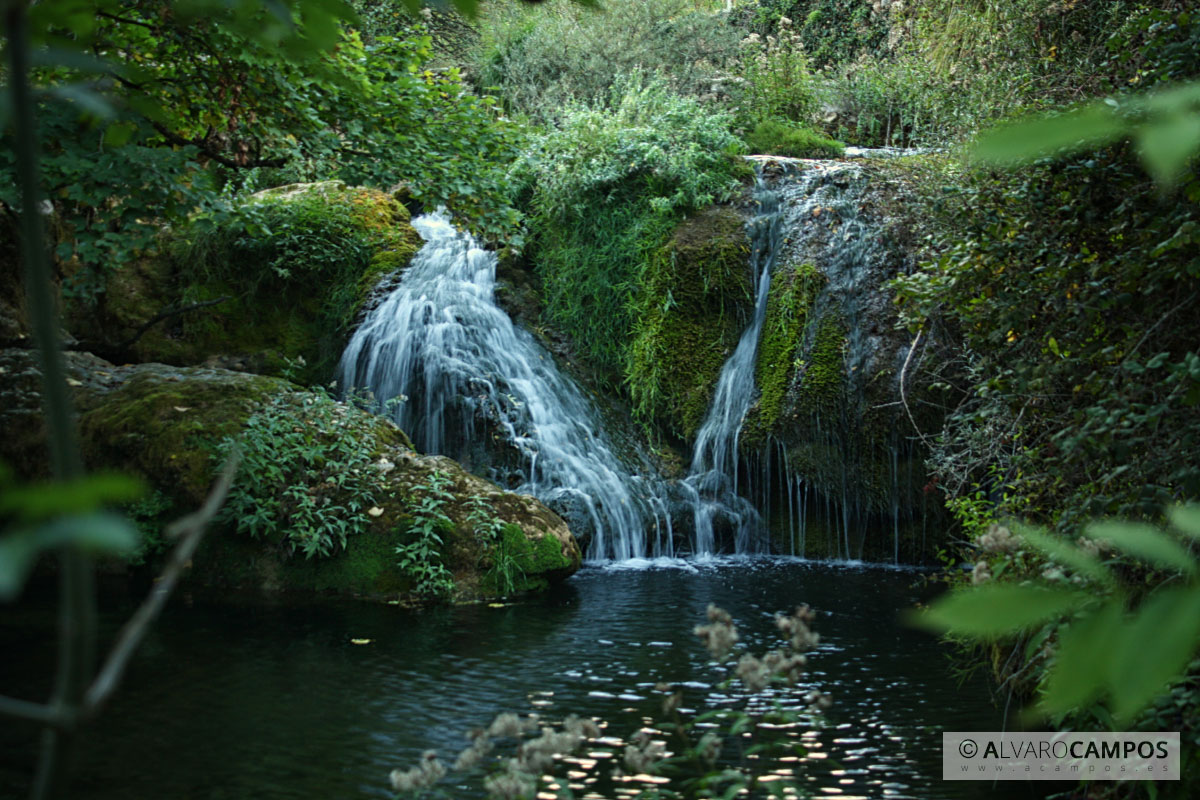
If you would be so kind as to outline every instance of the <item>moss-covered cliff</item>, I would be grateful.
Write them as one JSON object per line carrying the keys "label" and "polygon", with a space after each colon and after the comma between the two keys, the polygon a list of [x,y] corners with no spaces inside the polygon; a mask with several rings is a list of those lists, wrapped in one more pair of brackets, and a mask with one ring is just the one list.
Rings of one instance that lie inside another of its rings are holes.
{"label": "moss-covered cliff", "polygon": [[677,226],[666,245],[657,250],[643,269],[627,379],[637,415],[647,422],[658,422],[671,433],[686,440],[692,438],[701,423],[723,362],[736,345],[751,300],[748,264],[749,246],[742,215],[729,206],[714,206],[690,216]]}

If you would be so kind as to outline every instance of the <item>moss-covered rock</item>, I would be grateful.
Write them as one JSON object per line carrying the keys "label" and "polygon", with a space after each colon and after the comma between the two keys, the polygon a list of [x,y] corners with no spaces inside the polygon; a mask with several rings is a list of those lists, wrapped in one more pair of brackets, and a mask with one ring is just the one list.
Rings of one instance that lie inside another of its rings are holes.
{"label": "moss-covered rock", "polygon": [[[211,219],[198,218],[187,228],[166,236],[160,251],[112,273],[96,307],[73,305],[70,316],[80,339],[96,351],[124,360],[187,365],[205,364],[280,376],[289,370],[307,382],[326,381],[343,348],[349,327],[378,281],[406,266],[422,244],[403,203],[378,190],[326,182],[279,187],[254,195],[230,218],[215,225]],[[142,326],[164,311],[191,309],[170,315],[130,342]],[[297,371],[292,363],[300,357],[306,365]]]}
{"label": "moss-covered rock", "polygon": [[678,226],[666,245],[656,252],[644,268],[627,377],[637,416],[645,422],[658,422],[680,438],[691,439],[702,422],[712,390],[723,363],[735,346],[752,298],[748,267],[749,245],[743,216],[730,207],[712,206],[689,217]]}
{"label": "moss-covered rock", "polygon": [[[374,597],[404,597],[415,588],[412,576],[397,566],[396,546],[412,541],[415,521],[435,476],[444,484],[448,499],[441,506],[439,559],[453,577],[456,600],[496,594],[496,582],[488,577],[503,541],[481,530],[481,507],[489,527],[504,529],[503,546],[516,554],[522,580],[514,591],[536,590],[572,574],[581,564],[581,550],[562,519],[532,497],[513,494],[469,473],[449,458],[416,454],[403,432],[388,420],[304,390],[281,379],[216,369],[173,367],[157,364],[116,367],[88,354],[68,354],[70,382],[79,408],[83,451],[88,468],[115,468],[142,476],[171,507],[166,519],[198,507],[205,496],[217,465],[220,442],[239,435],[264,408],[278,408],[290,429],[303,432],[303,453],[296,455],[301,469],[292,473],[284,455],[277,461],[289,497],[304,497],[335,510],[335,517],[362,521],[325,557],[305,558],[286,529],[292,509],[281,511],[284,529],[273,535],[249,536],[241,519],[229,519],[213,528],[195,559],[194,578],[206,584],[274,590],[329,591]],[[31,477],[43,475],[46,458],[39,369],[28,350],[0,350],[0,421],[20,436],[4,437],[0,457]],[[355,507],[347,477],[337,473],[332,446],[348,437],[361,456],[361,479],[369,483],[374,508]],[[321,473],[323,465],[335,468],[329,475]]]}
{"label": "moss-covered rock", "polygon": [[[779,430],[785,397],[795,371],[808,368],[807,362],[797,359],[816,298],[827,279],[810,263],[804,263],[792,268],[779,268],[773,277],[757,353],[755,377],[759,393],[759,400],[750,410],[744,423],[741,437],[746,447],[757,447],[763,443],[767,434]],[[811,348],[813,358],[825,358],[827,354],[819,350],[814,342]]]}

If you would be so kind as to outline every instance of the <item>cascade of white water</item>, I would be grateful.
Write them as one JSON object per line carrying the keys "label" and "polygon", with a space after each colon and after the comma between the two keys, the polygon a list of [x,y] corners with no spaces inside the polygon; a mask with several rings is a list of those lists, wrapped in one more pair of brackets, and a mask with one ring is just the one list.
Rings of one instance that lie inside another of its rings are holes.
{"label": "cascade of white water", "polygon": [[765,318],[772,271],[781,239],[780,192],[766,181],[760,164],[757,172],[754,196],[759,210],[750,223],[751,265],[756,287],[756,301],[752,321],[743,333],[733,354],[723,365],[707,415],[697,434],[689,474],[684,483],[693,505],[694,528],[693,551],[698,554],[712,554],[716,547],[714,523],[719,516],[734,529],[734,553],[750,553],[766,549],[762,517],[755,505],[738,493],[738,441],[744,419],[755,395],[754,373],[759,339]]}
{"label": "cascade of white water", "polygon": [[[881,254],[880,236],[857,215],[865,180],[860,166],[837,162],[771,160],[768,179],[761,160],[755,190],[758,212],[748,224],[756,299],[753,316],[719,375],[706,418],[698,431],[688,476],[671,488],[651,469],[631,468],[604,432],[597,408],[528,332],[516,326],[494,300],[496,259],[438,213],[413,221],[426,243],[389,294],[371,309],[344,352],[339,375],[344,390],[370,389],[380,412],[389,414],[425,452],[446,454],[487,470],[502,485],[537,497],[562,514],[586,543],[588,560],[675,556],[673,521],[690,516],[694,531],[690,549],[693,554],[765,552],[771,548],[768,524],[776,529],[776,549],[803,557],[810,545],[842,559],[862,558],[864,520],[873,513],[855,482],[861,454],[851,434],[856,413],[849,404],[838,413],[811,411],[806,436],[821,449],[842,455],[823,475],[804,475],[783,440],[769,436],[757,454],[739,453],[741,428],[758,395],[755,377],[758,349],[776,262],[807,263],[804,247],[821,249],[821,269],[827,283],[813,305],[813,320],[834,302],[847,329],[842,355],[848,396],[862,396],[861,382],[876,341],[860,322],[873,269]],[[900,560],[901,473],[898,449],[890,452],[892,559]]]}
{"label": "cascade of white water", "polygon": [[565,515],[577,533],[590,533],[589,560],[624,559],[673,554],[672,533],[664,487],[656,475],[635,475],[615,454],[594,407],[574,383],[557,369],[551,356],[494,303],[496,255],[480,248],[468,234],[457,231],[444,214],[417,217],[413,223],[426,242],[391,293],[369,312],[345,349],[338,372],[343,390],[366,389],[374,395],[377,410],[392,417],[424,452],[459,455],[483,440],[515,451],[516,491],[533,495]]}

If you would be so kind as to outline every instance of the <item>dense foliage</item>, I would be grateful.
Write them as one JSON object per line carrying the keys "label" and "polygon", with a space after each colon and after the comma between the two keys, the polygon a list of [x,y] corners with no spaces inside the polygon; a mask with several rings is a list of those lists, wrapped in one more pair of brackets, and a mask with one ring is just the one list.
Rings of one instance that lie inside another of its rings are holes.
{"label": "dense foliage", "polygon": [[571,106],[557,126],[535,140],[522,167],[530,192],[530,223],[537,269],[544,283],[547,314],[589,356],[596,367],[618,377],[626,367],[635,305],[641,291],[642,271],[682,213],[733,196],[746,169],[736,157],[744,146],[730,131],[730,117],[710,113],[696,101],[673,93],[663,82],[632,79],[615,89],[608,105]]}
{"label": "dense foliage", "polygon": [[365,531],[368,520],[367,511],[376,500],[377,487],[372,466],[369,430],[362,423],[362,417],[347,413],[347,407],[319,393],[300,401],[284,394],[270,400],[248,419],[243,434],[225,439],[214,455],[221,461],[236,449],[243,454],[242,473],[220,514],[239,531],[311,557],[330,556],[346,547],[348,537]]}
{"label": "dense foliage", "polygon": [[[467,214],[482,231],[509,231],[517,216],[508,206],[500,167],[515,147],[515,131],[496,119],[490,100],[469,94],[455,69],[437,73],[427,68],[431,42],[416,23],[408,23],[401,37],[380,37],[367,47],[353,31],[318,13],[327,24],[296,43],[282,35],[250,37],[234,21],[271,31],[272,12],[263,10],[242,20],[234,10],[191,15],[162,0],[113,3],[75,3],[77,28],[69,44],[88,53],[66,53],[54,19],[46,18],[35,29],[48,47],[36,79],[47,88],[38,95],[46,192],[60,219],[58,255],[75,273],[71,286],[84,294],[98,292],[104,274],[153,246],[160,224],[181,220],[197,210],[218,212],[226,208],[228,195],[242,188],[335,177],[384,187],[406,181],[413,196],[432,207],[444,203]],[[16,207],[13,153],[0,153],[1,200],[10,211]]]}
{"label": "dense foliage", "polygon": [[556,120],[566,105],[606,102],[614,85],[634,75],[658,75],[677,93],[711,100],[729,91],[729,70],[738,59],[738,33],[722,15],[711,13],[723,4],[690,0],[609,0],[594,10],[561,0],[532,6],[511,0],[502,0],[484,7],[484,17],[478,27],[480,38],[470,57],[470,78],[479,89],[497,93],[509,111],[541,123]]}

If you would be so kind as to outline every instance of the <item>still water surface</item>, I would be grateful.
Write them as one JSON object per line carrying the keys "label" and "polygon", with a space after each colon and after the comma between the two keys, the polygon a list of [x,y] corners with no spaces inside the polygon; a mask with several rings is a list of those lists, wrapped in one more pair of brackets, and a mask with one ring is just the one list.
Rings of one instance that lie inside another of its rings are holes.
{"label": "still water surface", "polygon": [[[449,761],[465,744],[464,731],[487,724],[499,711],[536,712],[550,720],[572,713],[608,720],[605,735],[627,738],[660,708],[659,681],[684,685],[684,708],[798,706],[801,693],[813,687],[833,695],[834,704],[820,719],[778,735],[802,737],[810,755],[764,768],[788,774],[815,796],[887,798],[1023,798],[1043,795],[1022,784],[945,783],[940,780],[940,733],[944,730],[996,730],[1004,723],[983,682],[957,683],[944,651],[933,638],[900,625],[897,614],[921,597],[915,571],[758,558],[738,561],[636,563],[585,569],[549,597],[501,608],[478,606],[415,611],[338,600],[297,606],[183,597],[159,622],[132,667],[128,679],[88,741],[77,773],[76,796],[90,798],[267,799],[389,797],[387,773],[410,765],[429,747]],[[779,644],[772,617],[805,602],[818,610],[819,647],[811,653],[804,686],[753,698],[717,685],[725,676],[691,634],[711,602],[731,611],[746,643],[757,655]],[[6,692],[41,697],[50,683],[50,606],[0,613],[0,687]],[[0,726],[0,796],[22,796],[36,736],[31,728],[6,722]],[[478,796],[476,780],[444,783],[450,797]],[[104,613],[110,635],[127,609],[113,607]],[[603,782],[587,786],[608,796],[616,792]]]}

